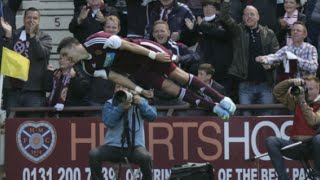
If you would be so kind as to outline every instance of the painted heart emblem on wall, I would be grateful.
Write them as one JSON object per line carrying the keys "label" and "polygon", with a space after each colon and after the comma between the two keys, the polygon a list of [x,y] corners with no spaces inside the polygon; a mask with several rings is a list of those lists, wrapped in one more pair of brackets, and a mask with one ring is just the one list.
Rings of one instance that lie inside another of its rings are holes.
{"label": "painted heart emblem on wall", "polygon": [[17,145],[21,153],[29,160],[35,163],[38,163],[46,159],[51,154],[55,147],[57,138],[55,129],[53,125],[49,123],[44,121],[36,122],[31,121],[27,121],[20,125],[20,126],[17,131],[16,135],[16,139]]}

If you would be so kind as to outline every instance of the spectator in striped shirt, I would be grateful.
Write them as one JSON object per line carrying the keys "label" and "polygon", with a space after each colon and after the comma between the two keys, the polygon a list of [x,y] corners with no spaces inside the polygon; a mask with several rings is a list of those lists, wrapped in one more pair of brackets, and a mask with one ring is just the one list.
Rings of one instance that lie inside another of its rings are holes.
{"label": "spectator in striped shirt", "polygon": [[256,61],[260,63],[269,65],[276,63],[283,62],[285,72],[289,74],[289,78],[298,78],[307,75],[315,75],[318,67],[318,56],[316,48],[312,45],[303,41],[307,36],[307,30],[305,25],[302,22],[298,21],[293,24],[291,31],[292,40],[292,44],[285,46],[279,50],[275,53],[264,56],[260,56],[256,57]]}

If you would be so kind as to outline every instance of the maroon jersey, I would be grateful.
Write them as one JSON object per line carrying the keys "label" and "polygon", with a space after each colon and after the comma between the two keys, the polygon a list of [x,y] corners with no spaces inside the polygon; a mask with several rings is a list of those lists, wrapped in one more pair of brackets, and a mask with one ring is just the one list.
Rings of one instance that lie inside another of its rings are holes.
{"label": "maroon jersey", "polygon": [[[152,60],[145,56],[136,54],[125,50],[117,50],[121,45],[121,38],[115,35],[105,32],[98,32],[88,37],[84,45],[84,46],[88,52],[92,55],[92,59],[83,62],[85,71],[89,73],[89,74],[93,74],[94,70],[104,69],[108,69],[110,68],[118,70],[125,73],[133,74],[140,69],[158,69],[159,73],[166,74],[173,71],[171,66],[177,67],[172,63],[162,63]],[[156,52],[165,52],[171,55],[170,51],[161,45],[149,40],[143,39],[137,39],[125,38],[124,40],[140,45],[148,49],[152,50]],[[168,64],[171,67],[169,70],[168,68]],[[165,67],[159,67],[163,65]],[[106,48],[104,49],[104,45]]]}

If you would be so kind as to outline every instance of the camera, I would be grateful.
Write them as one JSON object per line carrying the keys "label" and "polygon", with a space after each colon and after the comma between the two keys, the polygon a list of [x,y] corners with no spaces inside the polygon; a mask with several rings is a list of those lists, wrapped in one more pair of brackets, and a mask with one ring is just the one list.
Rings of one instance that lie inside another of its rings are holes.
{"label": "camera", "polygon": [[303,93],[304,91],[305,93],[305,95],[308,91],[308,89],[304,86],[292,86],[290,92],[293,96],[297,96]]}
{"label": "camera", "polygon": [[120,90],[116,92],[114,96],[114,100],[119,103],[131,103],[133,100],[133,94],[130,92],[122,90]]}

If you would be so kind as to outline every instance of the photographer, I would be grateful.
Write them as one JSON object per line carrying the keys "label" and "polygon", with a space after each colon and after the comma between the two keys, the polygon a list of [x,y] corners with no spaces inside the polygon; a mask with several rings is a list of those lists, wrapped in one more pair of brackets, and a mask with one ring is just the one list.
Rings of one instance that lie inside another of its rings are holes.
{"label": "photographer", "polygon": [[[320,102],[319,87],[320,83],[318,78],[314,76],[308,76],[301,79],[291,79],[285,80],[277,84],[274,88],[273,93],[276,99],[286,106],[290,110],[294,111],[294,118],[289,140],[282,139],[275,136],[268,137],[266,140],[266,146],[273,165],[278,175],[278,180],[287,180],[289,177],[284,164],[283,156],[296,160],[313,159],[314,161],[314,170],[312,175],[316,177],[320,177],[320,136],[319,131],[316,131],[320,124]],[[311,140],[300,145],[281,151],[283,147],[294,143],[298,141],[306,141],[307,138]]]}
{"label": "photographer", "polygon": [[124,162],[124,157],[127,157],[130,162],[137,164],[140,166],[143,176],[143,180],[152,180],[152,161],[151,156],[145,147],[145,143],[143,119],[150,121],[156,120],[157,114],[155,107],[149,105],[147,100],[136,94],[132,94],[126,89],[116,84],[115,90],[115,94],[112,99],[108,100],[105,104],[102,111],[102,120],[108,128],[105,138],[105,144],[101,145],[94,149],[90,150],[89,155],[89,162],[93,180],[103,180],[104,178],[102,174],[102,165],[103,161],[120,162]]}

